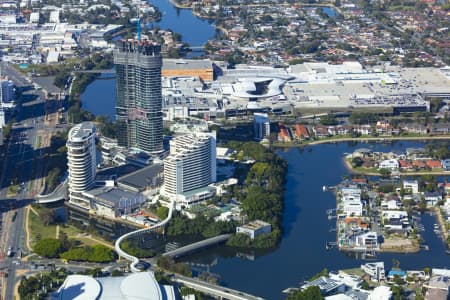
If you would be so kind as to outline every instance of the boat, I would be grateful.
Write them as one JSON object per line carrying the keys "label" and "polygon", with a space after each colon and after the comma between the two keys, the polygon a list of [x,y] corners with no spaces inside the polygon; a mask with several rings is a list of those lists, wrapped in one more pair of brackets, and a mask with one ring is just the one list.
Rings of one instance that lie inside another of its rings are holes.
{"label": "boat", "polygon": [[322,188],[323,192],[326,192],[327,191],[327,187],[324,185]]}

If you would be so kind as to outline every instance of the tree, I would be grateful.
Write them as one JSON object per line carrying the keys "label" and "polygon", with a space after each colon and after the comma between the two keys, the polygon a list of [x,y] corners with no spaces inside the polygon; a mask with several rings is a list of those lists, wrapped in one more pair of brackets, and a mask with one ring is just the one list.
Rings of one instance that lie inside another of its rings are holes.
{"label": "tree", "polygon": [[43,208],[42,208],[39,213],[39,216],[42,222],[45,226],[47,226],[53,223],[55,218],[55,212],[53,209]]}
{"label": "tree", "polygon": [[364,162],[361,157],[353,157],[351,163],[353,168],[361,167]]}
{"label": "tree", "polygon": [[164,219],[168,216],[169,208],[168,208],[164,206],[160,206],[160,208],[159,206],[156,213],[159,218],[159,219],[163,220]]}
{"label": "tree", "polygon": [[318,286],[311,286],[303,290],[299,290],[289,294],[286,299],[289,300],[320,300],[324,299]]}
{"label": "tree", "polygon": [[62,71],[57,73],[54,79],[54,85],[60,88],[60,89],[64,89],[68,81],[68,79],[69,75],[64,71]]}
{"label": "tree", "polygon": [[337,125],[338,123],[338,121],[335,116],[331,115],[329,115],[321,117],[320,122],[320,124],[327,126]]}
{"label": "tree", "polygon": [[368,290],[370,289],[370,286],[368,282],[367,281],[363,281],[361,284],[361,289]]}
{"label": "tree", "polygon": [[382,168],[378,170],[382,178],[389,178],[391,174],[391,171],[390,170],[385,168]]}
{"label": "tree", "polygon": [[34,252],[41,256],[48,258],[52,258],[57,257],[62,249],[62,245],[60,241],[56,239],[46,238],[48,239],[42,239],[38,241],[34,247]]}

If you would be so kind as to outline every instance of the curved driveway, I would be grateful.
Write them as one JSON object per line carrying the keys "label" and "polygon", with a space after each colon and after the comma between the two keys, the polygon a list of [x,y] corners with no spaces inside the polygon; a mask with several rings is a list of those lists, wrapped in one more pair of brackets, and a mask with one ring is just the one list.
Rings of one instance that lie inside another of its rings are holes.
{"label": "curved driveway", "polygon": [[130,269],[133,273],[141,271],[135,267],[139,260],[138,258],[132,255],[127,253],[120,248],[120,243],[127,238],[141,233],[148,232],[161,227],[165,226],[170,220],[172,216],[175,205],[174,199],[170,204],[169,208],[169,212],[167,218],[156,224],[147,228],[139,229],[135,231],[130,232],[121,236],[116,240],[115,245],[115,250],[119,256],[131,261]]}

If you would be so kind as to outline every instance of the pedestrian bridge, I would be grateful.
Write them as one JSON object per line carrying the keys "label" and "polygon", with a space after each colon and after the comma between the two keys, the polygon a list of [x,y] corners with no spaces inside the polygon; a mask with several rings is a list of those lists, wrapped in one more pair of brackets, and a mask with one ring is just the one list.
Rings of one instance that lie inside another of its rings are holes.
{"label": "pedestrian bridge", "polygon": [[167,218],[156,224],[147,228],[139,229],[135,231],[130,232],[121,236],[116,240],[115,245],[115,250],[119,256],[125,258],[131,262],[130,266],[130,270],[134,273],[136,272],[140,272],[140,270],[136,268],[137,263],[138,265],[139,259],[132,255],[127,253],[121,249],[120,245],[122,241],[130,237],[155,230],[163,227],[169,222],[172,217],[173,211],[175,206],[175,202],[173,199],[169,207],[169,212]]}
{"label": "pedestrian bridge", "polygon": [[36,198],[36,203],[39,204],[47,204],[56,202],[61,201],[63,201],[68,198],[68,193],[66,181],[64,181],[51,193],[44,195],[37,195]]}
{"label": "pedestrian bridge", "polygon": [[263,300],[263,298],[259,297],[226,287],[216,285],[200,280],[176,274],[173,276],[173,280],[186,286],[204,293],[215,297],[228,299],[231,300]]}
{"label": "pedestrian bridge", "polygon": [[232,234],[225,234],[217,236],[197,242],[181,247],[171,251],[165,252],[162,256],[177,258],[188,254],[196,251],[200,249],[208,247],[224,242],[230,238]]}

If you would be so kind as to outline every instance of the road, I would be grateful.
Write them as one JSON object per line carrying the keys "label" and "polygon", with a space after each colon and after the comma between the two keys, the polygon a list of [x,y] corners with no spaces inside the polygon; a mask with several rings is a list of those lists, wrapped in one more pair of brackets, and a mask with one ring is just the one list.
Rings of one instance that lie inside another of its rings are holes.
{"label": "road", "polygon": [[[6,75],[15,83],[17,88],[22,94],[22,99],[18,105],[17,122],[13,126],[10,139],[3,147],[0,180],[0,210],[4,212],[0,238],[0,263],[3,272],[8,273],[8,277],[1,280],[2,299],[13,299],[14,288],[16,283],[16,271],[18,267],[17,260],[5,257],[9,246],[16,253],[25,250],[24,229],[25,206],[34,201],[34,197],[41,192],[44,186],[45,170],[45,154],[49,150],[52,134],[57,130],[64,130],[65,128],[56,128],[59,116],[58,109],[61,105],[61,101],[46,101],[47,94],[45,90],[34,90],[32,81],[10,66],[2,63],[2,75]],[[9,187],[13,184],[18,188],[18,192],[13,194]]]}
{"label": "road", "polygon": [[240,291],[225,287],[208,283],[204,281],[193,278],[183,276],[176,274],[178,275],[173,275],[172,279],[176,282],[181,283],[186,286],[221,299],[223,298],[233,300],[262,300],[263,298],[242,292]]}

